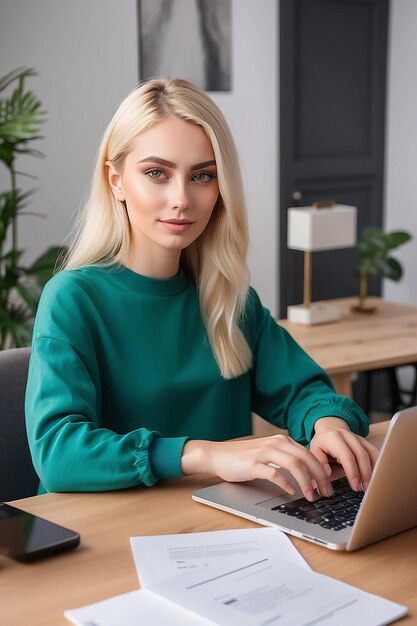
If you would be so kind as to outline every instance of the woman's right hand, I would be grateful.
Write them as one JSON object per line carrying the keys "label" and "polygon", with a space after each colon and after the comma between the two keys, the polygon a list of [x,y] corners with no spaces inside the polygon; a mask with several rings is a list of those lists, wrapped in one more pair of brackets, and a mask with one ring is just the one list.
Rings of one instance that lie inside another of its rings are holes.
{"label": "woman's right hand", "polygon": [[329,465],[323,466],[311,452],[288,436],[280,434],[268,437],[244,440],[219,442],[192,440],[186,442],[181,460],[181,470],[188,475],[203,472],[213,474],[229,482],[237,482],[248,481],[255,479],[266,479],[276,484],[292,495],[296,492],[294,488],[281,472],[280,467],[290,472],[299,485],[305,497],[310,501],[314,501],[314,487],[312,480],[316,481],[318,489],[322,495],[329,496],[334,493],[329,478],[331,471]]}

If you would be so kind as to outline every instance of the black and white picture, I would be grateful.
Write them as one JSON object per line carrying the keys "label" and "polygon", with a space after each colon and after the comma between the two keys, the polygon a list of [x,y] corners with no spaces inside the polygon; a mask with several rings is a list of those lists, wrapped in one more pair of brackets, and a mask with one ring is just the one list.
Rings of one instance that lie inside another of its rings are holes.
{"label": "black and white picture", "polygon": [[140,41],[140,63],[141,79],[157,76],[187,79],[207,91],[227,91],[231,89],[231,0],[138,0],[138,6]]}

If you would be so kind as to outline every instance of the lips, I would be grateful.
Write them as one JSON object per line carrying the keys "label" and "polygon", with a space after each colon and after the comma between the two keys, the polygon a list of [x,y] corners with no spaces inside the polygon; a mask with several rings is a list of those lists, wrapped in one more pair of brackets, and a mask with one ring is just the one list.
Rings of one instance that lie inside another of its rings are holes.
{"label": "lips", "polygon": [[168,220],[159,220],[162,222],[166,224],[175,224],[179,225],[188,224],[192,224],[193,222],[189,220],[183,219],[170,219]]}
{"label": "lips", "polygon": [[177,219],[173,218],[168,220],[160,220],[160,223],[172,233],[180,234],[186,231],[193,225],[192,221],[184,219]]}

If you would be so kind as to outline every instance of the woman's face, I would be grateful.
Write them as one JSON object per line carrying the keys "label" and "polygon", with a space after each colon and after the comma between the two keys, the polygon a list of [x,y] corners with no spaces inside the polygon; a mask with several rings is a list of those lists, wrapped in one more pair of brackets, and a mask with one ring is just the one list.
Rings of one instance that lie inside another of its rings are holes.
{"label": "woman's face", "polygon": [[120,174],[109,162],[109,181],[118,200],[125,201],[131,229],[131,249],[127,266],[144,275],[163,278],[177,273],[181,250],[190,245],[204,230],[211,216],[219,194],[215,158],[211,143],[202,128],[172,115],[137,136],[132,150],[126,157]]}

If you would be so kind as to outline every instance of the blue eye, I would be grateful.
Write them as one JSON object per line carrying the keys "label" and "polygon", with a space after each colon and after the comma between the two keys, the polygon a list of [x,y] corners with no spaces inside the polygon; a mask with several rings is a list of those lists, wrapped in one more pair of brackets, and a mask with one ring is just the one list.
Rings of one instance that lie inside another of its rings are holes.
{"label": "blue eye", "polygon": [[198,172],[192,179],[193,181],[200,182],[204,183],[217,177],[213,174],[208,172]]}

